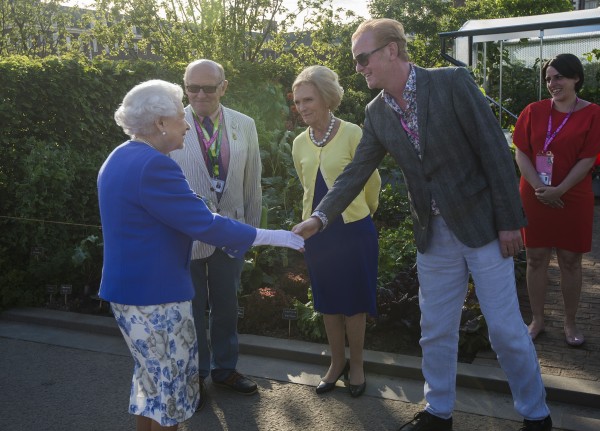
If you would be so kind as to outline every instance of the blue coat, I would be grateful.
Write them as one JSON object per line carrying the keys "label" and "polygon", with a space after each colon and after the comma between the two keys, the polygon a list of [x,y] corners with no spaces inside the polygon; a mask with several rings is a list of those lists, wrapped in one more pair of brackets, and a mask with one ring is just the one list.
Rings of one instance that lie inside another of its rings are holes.
{"label": "blue coat", "polygon": [[97,184],[104,245],[104,262],[99,296],[108,301],[131,305],[150,305],[191,300],[195,294],[189,270],[191,249],[194,239],[217,246],[230,255],[241,258],[256,238],[256,228],[212,213],[191,189],[177,163],[144,143],[129,141],[116,148],[106,160],[100,170]]}

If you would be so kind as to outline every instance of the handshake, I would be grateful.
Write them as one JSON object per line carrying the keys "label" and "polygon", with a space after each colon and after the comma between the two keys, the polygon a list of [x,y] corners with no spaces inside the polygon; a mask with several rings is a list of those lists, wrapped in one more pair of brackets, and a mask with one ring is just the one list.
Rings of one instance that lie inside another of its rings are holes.
{"label": "handshake", "polygon": [[321,227],[321,223],[319,219],[315,217],[312,217],[294,226],[291,231],[281,230],[272,230],[256,228],[257,232],[256,237],[253,243],[253,246],[264,245],[269,245],[273,246],[286,247],[303,252],[304,250],[304,240],[309,238],[313,235],[318,232]]}

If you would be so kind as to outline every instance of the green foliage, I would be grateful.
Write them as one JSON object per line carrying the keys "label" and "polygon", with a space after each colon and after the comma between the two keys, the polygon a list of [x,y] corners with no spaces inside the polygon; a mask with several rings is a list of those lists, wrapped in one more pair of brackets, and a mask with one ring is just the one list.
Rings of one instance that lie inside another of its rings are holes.
{"label": "green foliage", "polygon": [[294,300],[294,305],[298,313],[297,327],[300,333],[305,339],[309,341],[322,342],[327,340],[327,337],[322,315],[314,309],[312,293],[309,288],[308,295],[309,302],[303,303],[297,300]]}
{"label": "green foliage", "polygon": [[[179,61],[188,62],[196,58],[209,58],[223,62],[231,58],[254,62],[260,58],[265,44],[277,30],[275,18],[279,20],[281,15],[284,24],[291,19],[281,0],[273,1],[238,0],[234,1],[204,0],[193,2],[182,0],[95,0],[95,11],[87,12],[87,19],[95,24],[87,29],[83,35],[86,40],[95,39],[103,47],[110,47],[111,56],[135,53],[131,48],[136,42],[141,52],[162,57],[170,62]],[[134,34],[131,30],[135,26],[140,33]]]}
{"label": "green foliage", "polygon": [[527,0],[466,0],[463,7],[454,7],[453,2],[442,0],[400,0],[391,2],[387,0],[372,0],[369,5],[369,10],[372,16],[376,18],[382,17],[395,19],[401,22],[404,26],[406,34],[410,37],[408,48],[411,60],[423,67],[434,67],[446,65],[439,54],[440,48],[438,33],[442,32],[458,30],[466,21],[474,19],[485,19],[535,15],[572,10],[572,3],[568,0],[551,0],[547,1]]}
{"label": "green foliage", "polygon": [[38,0],[0,0],[0,24],[1,28],[0,45],[0,56],[13,55],[42,56],[55,54],[69,50],[67,42],[68,29],[76,26],[76,15],[68,12],[65,8],[60,6],[62,2],[58,0],[46,0],[42,3]]}
{"label": "green foliage", "polygon": [[458,357],[459,361],[464,362],[472,362],[479,350],[489,350],[491,347],[489,339],[487,324],[480,308],[472,278],[469,281],[466,298],[463,306],[459,330]]}
{"label": "green foliage", "polygon": [[[379,207],[373,218],[378,228],[379,246],[378,275],[378,284],[383,287],[394,280],[400,272],[413,266],[416,258],[416,247],[414,240],[412,227],[413,223],[411,218],[406,190],[404,185],[396,185],[386,184],[381,190]],[[382,176],[388,176],[383,169]]]}
{"label": "green foliage", "polygon": [[73,284],[74,294],[87,283],[98,283],[102,259],[96,254],[84,265],[76,265],[71,258],[76,247],[81,246],[81,239],[100,234],[96,189],[97,172],[109,152],[126,138],[111,118],[127,90],[150,76],[172,80],[174,76],[180,77],[184,69],[145,62],[116,62],[99,61],[92,63],[81,57],[49,57],[39,60],[13,56],[0,58],[0,87],[2,91],[0,102],[0,122],[3,126],[3,144],[0,148],[0,221],[3,233],[0,239],[0,260],[4,267],[13,270],[0,273],[0,289],[11,288],[20,294],[3,296],[3,306],[43,300],[42,290],[46,284]]}
{"label": "green foliage", "polygon": [[451,18],[449,23],[454,31],[459,28],[467,21],[473,19],[487,19],[537,15],[560,12],[569,11],[573,10],[573,6],[570,0],[546,0],[541,2],[534,0],[466,0],[463,7],[453,9]]}
{"label": "green foliage", "polygon": [[[45,299],[44,285],[72,283],[75,292],[87,284],[97,288],[101,265],[101,235],[95,186],[97,171],[109,152],[126,138],[114,123],[113,114],[126,92],[137,83],[156,77],[181,84],[185,64],[192,59],[207,57],[223,63],[230,84],[223,103],[256,119],[263,166],[264,228],[289,228],[301,219],[301,188],[291,160],[291,143],[302,127],[288,95],[295,77],[306,65],[323,64],[337,71],[346,93],[336,116],[360,125],[364,120],[364,107],[374,95],[351,64],[350,37],[360,20],[332,8],[330,1],[300,0],[300,7],[310,7],[312,11],[296,34],[285,33],[293,17],[285,12],[280,1],[270,2],[201,0],[196,2],[153,0],[96,0],[96,11],[78,11],[68,14],[61,9],[36,8],[37,0],[10,1],[0,0],[0,13],[4,30],[0,45],[0,122],[3,126],[3,141],[0,147],[0,218],[3,234],[0,238],[0,307],[39,304]],[[467,19],[515,16],[519,10],[531,14],[568,10],[568,0],[551,0],[546,2],[503,0],[467,0],[464,8],[453,8],[452,3],[441,0],[397,1],[373,0],[369,5],[373,16],[400,19],[411,38],[408,49],[412,60],[422,66],[440,66],[438,32],[458,29]],[[407,268],[414,268],[415,250],[407,198],[400,175],[392,160],[385,158],[380,170],[385,183],[375,219],[380,239],[379,286],[387,288]],[[261,294],[259,288],[279,282],[272,277],[272,269],[288,265],[288,250],[260,246],[248,256],[243,276],[244,294],[264,308],[269,301],[288,301],[284,296]],[[532,90],[532,71],[517,64],[507,64],[504,69],[507,104],[515,112],[520,112]],[[318,341],[326,340],[321,314],[314,311],[311,296],[307,303],[296,301],[299,314],[298,327],[307,339]],[[461,345],[480,345],[483,323],[477,315],[470,328],[475,327],[476,339],[465,339]],[[85,29],[78,39],[66,44],[66,30],[71,25]],[[499,54],[491,48],[488,75],[493,79]],[[55,53],[63,55],[38,60],[10,55],[15,52],[31,57]],[[270,21],[278,10],[286,14],[276,30]],[[583,97],[600,93],[586,84]],[[94,53],[88,49],[95,39],[102,52]],[[126,55],[133,59],[125,62],[107,59]],[[158,61],[138,61],[145,54]],[[415,307],[415,293],[405,301]],[[59,2],[50,0],[45,3],[54,8]],[[48,24],[54,22],[55,41]],[[596,49],[588,57],[600,59]],[[418,319],[412,327],[418,330]]]}
{"label": "green foliage", "polygon": [[400,21],[403,25],[406,33],[411,39],[408,46],[410,60],[423,67],[430,67],[439,66],[442,60],[439,54],[439,42],[438,33],[448,30],[447,20],[453,9],[452,2],[441,0],[400,0],[391,2],[387,0],[373,0],[369,5],[369,11],[374,18],[391,18]]}
{"label": "green foliage", "polygon": [[412,223],[407,221],[405,224],[396,228],[383,228],[379,229],[379,245],[380,251],[378,265],[378,285],[384,285],[393,280],[402,269],[408,267],[415,261],[416,253],[416,248],[412,234]]}
{"label": "green foliage", "polygon": [[96,235],[91,235],[82,240],[74,249],[71,258],[73,264],[76,268],[80,268],[81,279],[76,281],[85,286],[98,286],[100,282],[99,262],[102,262],[103,252],[103,244],[100,236]]}
{"label": "green foliage", "polygon": [[584,99],[600,105],[600,49],[593,49],[591,52],[583,54],[588,63],[584,63],[584,72],[585,80],[584,85],[580,92],[580,96]]}

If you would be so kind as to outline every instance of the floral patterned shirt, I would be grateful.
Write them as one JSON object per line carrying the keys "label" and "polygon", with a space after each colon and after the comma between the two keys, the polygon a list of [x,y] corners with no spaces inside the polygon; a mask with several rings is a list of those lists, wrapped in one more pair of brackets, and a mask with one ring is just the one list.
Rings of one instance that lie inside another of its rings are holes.
{"label": "floral patterned shirt", "polygon": [[[410,71],[402,96],[407,104],[406,109],[402,109],[393,97],[384,90],[382,96],[384,100],[397,114],[400,122],[407,135],[407,137],[412,144],[419,158],[422,159],[422,157],[419,140],[417,114],[416,74],[415,69],[410,63]],[[433,215],[439,215],[440,212],[434,199],[431,200],[431,209]]]}
{"label": "floral patterned shirt", "polygon": [[408,139],[412,143],[419,158],[422,158],[421,154],[419,142],[417,116],[416,80],[416,74],[414,68],[411,63],[408,79],[405,86],[402,97],[407,103],[407,107],[404,111],[392,96],[384,90],[383,97],[384,101],[399,115],[399,121],[403,122],[403,127],[407,134]]}

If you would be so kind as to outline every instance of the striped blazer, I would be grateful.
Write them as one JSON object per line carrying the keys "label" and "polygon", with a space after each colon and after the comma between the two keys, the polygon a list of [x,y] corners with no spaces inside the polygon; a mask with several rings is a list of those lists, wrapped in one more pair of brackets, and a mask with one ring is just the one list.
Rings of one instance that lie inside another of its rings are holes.
{"label": "striped blazer", "polygon": [[[225,187],[221,198],[218,204],[216,192],[212,190],[209,172],[203,157],[197,133],[194,127],[192,108],[188,105],[185,109],[185,119],[191,126],[184,139],[184,148],[170,153],[170,157],[178,163],[183,171],[192,189],[199,195],[209,199],[216,204],[218,214],[257,227],[259,226],[262,206],[261,173],[262,167],[260,157],[258,138],[254,120],[246,115],[222,106],[226,130],[230,148],[230,158]],[[215,247],[208,244],[195,241],[192,252],[192,259],[200,259],[208,257],[214,253]]]}

